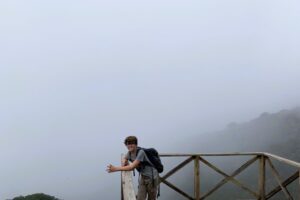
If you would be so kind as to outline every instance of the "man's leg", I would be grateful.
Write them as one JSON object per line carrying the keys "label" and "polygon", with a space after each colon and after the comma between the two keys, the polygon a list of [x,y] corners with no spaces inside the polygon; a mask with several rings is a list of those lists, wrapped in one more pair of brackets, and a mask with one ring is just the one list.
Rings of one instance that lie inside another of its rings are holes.
{"label": "man's leg", "polygon": [[157,199],[157,195],[158,187],[159,179],[157,178],[153,180],[154,179],[148,178],[149,179],[145,180],[146,184],[146,187],[148,195],[148,200],[155,200]]}
{"label": "man's leg", "polygon": [[140,174],[139,181],[138,192],[137,196],[137,200],[146,200],[147,193],[144,177],[141,175]]}

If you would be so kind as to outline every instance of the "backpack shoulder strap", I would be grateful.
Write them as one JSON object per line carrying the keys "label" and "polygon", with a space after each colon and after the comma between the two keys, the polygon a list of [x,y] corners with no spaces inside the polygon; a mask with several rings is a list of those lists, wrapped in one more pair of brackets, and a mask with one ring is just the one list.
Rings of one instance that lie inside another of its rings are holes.
{"label": "backpack shoulder strap", "polygon": [[[131,152],[128,151],[128,160],[132,162],[133,162],[133,161],[132,157]],[[138,147],[136,153],[135,158],[136,158],[140,150],[144,148]]]}
{"label": "backpack shoulder strap", "polygon": [[150,150],[146,148],[140,148],[140,150],[143,150],[146,158],[146,161],[143,162],[144,165],[147,165],[153,167],[155,166],[152,164],[150,159],[149,158],[148,151]]}
{"label": "backpack shoulder strap", "polygon": [[[142,148],[141,147],[137,147],[137,149],[135,157],[136,158],[139,152]],[[129,153],[129,158],[130,162],[134,162],[133,161],[131,157],[131,152],[127,152]],[[133,169],[133,174],[135,177],[135,170],[140,171],[137,169]]]}
{"label": "backpack shoulder strap", "polygon": [[137,149],[135,157],[136,158],[140,150],[144,149],[140,147],[137,147]]}

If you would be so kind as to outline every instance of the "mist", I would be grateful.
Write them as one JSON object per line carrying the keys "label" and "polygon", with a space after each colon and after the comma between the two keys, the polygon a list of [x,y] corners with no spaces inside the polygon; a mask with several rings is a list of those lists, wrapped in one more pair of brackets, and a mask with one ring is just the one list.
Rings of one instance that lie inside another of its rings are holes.
{"label": "mist", "polygon": [[129,135],[137,135],[140,146],[157,148],[161,153],[187,152],[193,149],[187,139],[199,136],[203,142],[210,137],[209,133],[223,129],[231,122],[244,122],[252,119],[264,112],[274,112],[299,105],[300,95],[299,88],[300,60],[298,54],[300,43],[299,11],[300,3],[296,1],[263,0],[239,1],[235,0],[217,1],[153,1],[149,2],[131,1],[37,1],[9,1],[5,0],[0,2],[0,68],[0,110],[0,155],[2,160],[0,170],[0,187],[1,199],[10,199],[17,196],[41,192],[49,194],[65,200],[76,200],[117,199],[120,195],[120,173],[108,174],[105,170],[108,164],[119,164],[121,153],[127,152],[122,140]]}

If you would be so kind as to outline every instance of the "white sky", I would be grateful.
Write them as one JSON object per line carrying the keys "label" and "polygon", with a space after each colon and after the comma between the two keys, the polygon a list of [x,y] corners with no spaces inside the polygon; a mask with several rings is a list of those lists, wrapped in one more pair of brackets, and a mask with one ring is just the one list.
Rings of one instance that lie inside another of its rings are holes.
{"label": "white sky", "polygon": [[151,1],[81,1],[75,0],[29,1],[1,0],[0,5],[0,153],[1,160],[0,173],[0,194],[2,199],[39,192],[47,193],[66,200],[93,200],[118,198],[119,192],[119,174],[107,175],[104,170],[107,163],[118,164],[120,153],[126,151],[122,144],[124,137],[130,134],[138,135],[143,146],[154,146],[166,153],[180,148],[172,146],[191,134],[202,134],[202,140],[207,132],[221,129],[232,121],[240,122],[249,120],[266,111],[273,112],[299,106],[300,94],[300,58],[299,54],[300,42],[300,2],[295,0],[288,1],[270,0]]}

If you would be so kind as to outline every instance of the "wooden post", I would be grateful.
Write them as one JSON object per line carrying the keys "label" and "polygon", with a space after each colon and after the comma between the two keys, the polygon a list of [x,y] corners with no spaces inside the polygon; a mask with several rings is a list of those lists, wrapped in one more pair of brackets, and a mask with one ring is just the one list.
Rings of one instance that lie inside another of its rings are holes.
{"label": "wooden post", "polygon": [[[121,200],[124,200],[123,189],[123,177],[121,172],[120,174],[121,178],[120,176],[121,182]],[[121,164],[122,166],[122,162],[125,156],[124,154],[121,154]]]}
{"label": "wooden post", "polygon": [[122,181],[123,183],[122,175],[120,172],[121,176],[121,200],[124,200],[123,191],[123,184]]}
{"label": "wooden post", "polygon": [[200,172],[199,167],[199,156],[195,156],[194,161],[194,194],[195,200],[200,200],[200,175],[199,170]]}
{"label": "wooden post", "polygon": [[[131,171],[121,171],[121,193],[122,191],[121,199],[124,200],[136,200],[136,197],[133,184],[132,173]],[[124,156],[125,155],[122,155],[122,159]]]}
{"label": "wooden post", "polygon": [[259,161],[259,200],[265,200],[265,181],[266,177],[265,170],[266,172],[265,167],[265,156],[263,155],[261,155]]}

